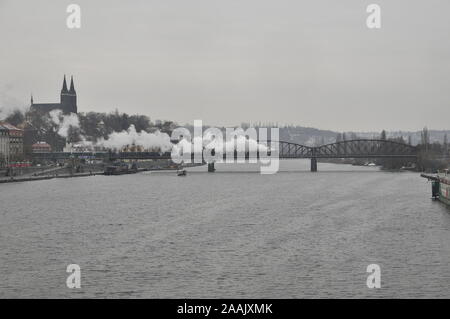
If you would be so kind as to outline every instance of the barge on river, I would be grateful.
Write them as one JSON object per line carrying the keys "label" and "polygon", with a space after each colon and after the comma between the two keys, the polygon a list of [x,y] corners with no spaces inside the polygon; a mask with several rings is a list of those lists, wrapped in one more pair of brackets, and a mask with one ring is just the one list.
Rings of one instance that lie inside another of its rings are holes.
{"label": "barge on river", "polygon": [[426,178],[431,181],[432,189],[432,197],[439,200],[445,204],[450,206],[450,174],[448,170],[443,173],[439,173],[435,175],[421,174],[422,177]]}
{"label": "barge on river", "polygon": [[129,174],[133,174],[138,172],[138,169],[136,163],[134,163],[130,165],[126,163],[119,162],[106,167],[104,171],[104,175],[118,175]]}

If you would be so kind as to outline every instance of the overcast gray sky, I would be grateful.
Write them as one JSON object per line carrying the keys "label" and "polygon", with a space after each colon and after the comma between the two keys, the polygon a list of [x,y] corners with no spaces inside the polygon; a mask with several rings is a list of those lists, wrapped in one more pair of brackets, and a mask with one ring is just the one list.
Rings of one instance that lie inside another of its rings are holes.
{"label": "overcast gray sky", "polygon": [[[426,126],[436,129],[450,129],[450,0],[372,0],[368,1],[356,0],[145,0],[123,1],[42,0],[38,1],[0,0],[0,106],[28,105],[30,92],[34,94],[35,102],[58,102],[63,73],[75,75],[79,111],[109,112],[117,108],[123,112],[147,114],[153,119],[173,119],[182,124],[198,119],[213,125],[231,125],[243,122],[268,121],[297,124],[325,129],[361,131],[388,129],[416,130]],[[78,31],[66,28],[66,7],[71,3],[80,4],[82,11],[82,27]],[[374,2],[381,6],[382,29],[376,30],[366,28],[366,6]]]}

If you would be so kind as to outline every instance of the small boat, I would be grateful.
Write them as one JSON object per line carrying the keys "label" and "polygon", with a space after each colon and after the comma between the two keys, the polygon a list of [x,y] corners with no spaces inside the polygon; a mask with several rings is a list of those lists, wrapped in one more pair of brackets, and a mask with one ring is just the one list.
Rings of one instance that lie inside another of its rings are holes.
{"label": "small boat", "polygon": [[184,169],[179,169],[181,170],[177,170],[177,176],[185,176],[187,175],[187,171]]}

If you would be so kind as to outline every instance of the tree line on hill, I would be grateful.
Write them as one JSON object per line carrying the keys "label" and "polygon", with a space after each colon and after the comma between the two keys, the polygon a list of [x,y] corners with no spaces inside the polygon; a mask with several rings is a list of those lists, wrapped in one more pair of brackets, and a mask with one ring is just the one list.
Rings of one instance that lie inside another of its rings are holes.
{"label": "tree line on hill", "polygon": [[117,109],[113,112],[109,113],[90,112],[77,114],[79,125],[69,127],[67,139],[58,134],[58,124],[53,122],[49,114],[44,115],[29,111],[25,112],[18,110],[14,110],[3,120],[24,130],[24,149],[26,153],[31,151],[31,145],[39,141],[44,141],[50,144],[53,150],[61,151],[67,142],[74,143],[81,141],[83,138],[89,141],[95,142],[101,138],[107,139],[110,134],[114,132],[120,132],[128,129],[133,124],[137,132],[145,131],[148,132],[153,132],[157,130],[170,134],[176,124],[171,121],[157,121],[153,123],[148,116],[139,114],[131,115],[124,113],[120,113]]}

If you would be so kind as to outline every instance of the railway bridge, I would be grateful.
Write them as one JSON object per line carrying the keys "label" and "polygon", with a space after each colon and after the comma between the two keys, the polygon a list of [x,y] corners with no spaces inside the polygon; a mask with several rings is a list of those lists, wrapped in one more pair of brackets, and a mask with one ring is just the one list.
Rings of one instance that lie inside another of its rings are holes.
{"label": "railway bridge", "polygon": [[[246,160],[270,156],[273,158],[286,159],[311,159],[311,172],[317,171],[317,159],[326,158],[401,158],[415,160],[418,154],[417,148],[408,144],[388,140],[370,139],[356,139],[354,140],[349,140],[317,146],[307,146],[290,142],[278,141],[272,141],[268,143],[270,150],[267,154],[260,154],[259,152],[239,154],[235,151],[234,154],[223,153],[224,160],[232,156],[234,160],[241,159]],[[61,160],[73,158],[100,159],[112,161],[117,160],[172,159],[170,152],[110,152],[70,152],[33,153],[32,157],[36,160]],[[210,172],[214,170],[214,163],[208,163]],[[194,154],[192,154],[192,159],[194,158]]]}
{"label": "railway bridge", "polygon": [[279,142],[279,157],[284,159],[295,158],[311,158],[311,171],[317,171],[317,159],[324,158],[403,158],[415,160],[418,154],[417,148],[408,144],[388,140],[370,139],[355,139],[327,144],[320,146],[313,147],[287,142]]}

